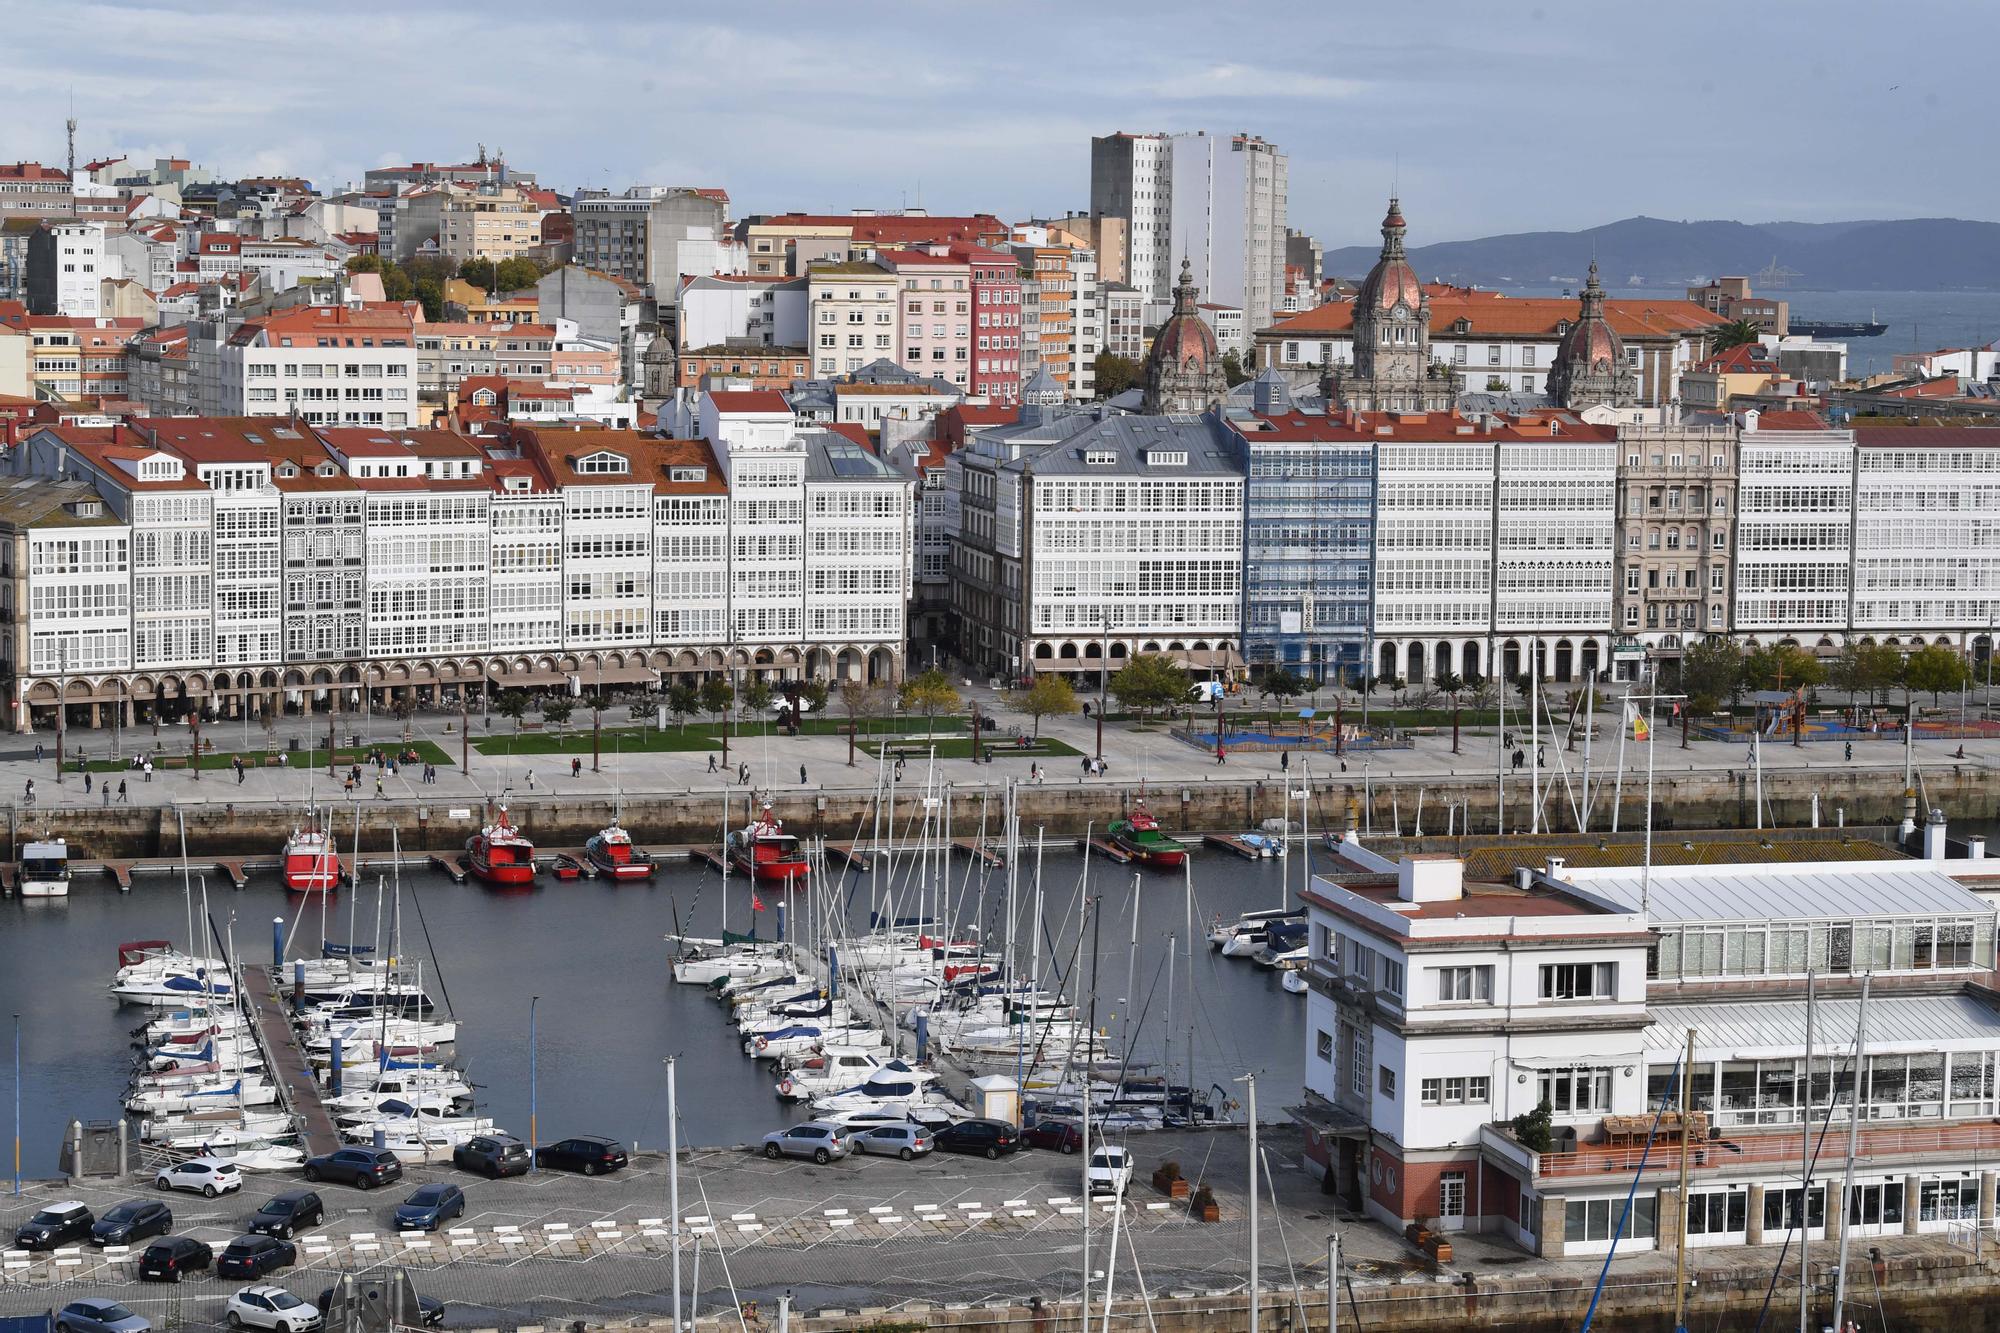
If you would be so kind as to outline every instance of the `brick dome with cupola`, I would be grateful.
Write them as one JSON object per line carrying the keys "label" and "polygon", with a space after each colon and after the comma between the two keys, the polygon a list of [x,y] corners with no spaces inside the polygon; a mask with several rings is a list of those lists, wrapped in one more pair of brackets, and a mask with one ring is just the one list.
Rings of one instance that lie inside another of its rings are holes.
{"label": "brick dome with cupola", "polygon": [[1190,263],[1184,259],[1175,292],[1174,310],[1155,336],[1146,361],[1144,412],[1151,415],[1184,414],[1198,416],[1222,402],[1227,390],[1220,351],[1213,331],[1198,311],[1198,290],[1193,281]]}
{"label": "brick dome with cupola", "polygon": [[1632,407],[1638,399],[1638,374],[1630,365],[1623,343],[1605,316],[1606,297],[1599,281],[1596,260],[1591,261],[1577,321],[1563,332],[1547,382],[1549,400],[1573,411],[1595,406]]}
{"label": "brick dome with cupola", "polygon": [[1382,226],[1383,245],[1377,262],[1361,283],[1354,298],[1353,331],[1353,364],[1329,367],[1322,383],[1328,404],[1362,411],[1435,412],[1452,410],[1457,384],[1446,368],[1432,361],[1429,348],[1430,300],[1405,253],[1405,223],[1398,199],[1392,195]]}

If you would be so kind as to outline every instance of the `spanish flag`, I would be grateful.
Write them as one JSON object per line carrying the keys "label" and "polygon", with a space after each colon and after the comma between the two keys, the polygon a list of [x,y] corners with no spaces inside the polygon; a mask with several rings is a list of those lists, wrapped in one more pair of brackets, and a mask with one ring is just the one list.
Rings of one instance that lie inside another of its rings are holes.
{"label": "spanish flag", "polygon": [[1626,703],[1625,709],[1632,728],[1632,737],[1635,742],[1643,743],[1650,741],[1650,728],[1645,718],[1631,703]]}

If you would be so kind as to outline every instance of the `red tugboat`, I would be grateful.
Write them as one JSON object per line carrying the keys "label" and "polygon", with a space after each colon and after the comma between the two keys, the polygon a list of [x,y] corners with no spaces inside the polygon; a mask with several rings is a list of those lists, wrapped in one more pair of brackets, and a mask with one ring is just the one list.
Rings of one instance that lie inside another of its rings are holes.
{"label": "red tugboat", "polygon": [[532,883],[536,873],[533,843],[513,827],[508,818],[505,805],[500,805],[489,823],[466,842],[470,873],[486,883],[505,886],[518,886]]}
{"label": "red tugboat", "polygon": [[1181,843],[1160,831],[1157,820],[1151,815],[1143,800],[1136,800],[1128,819],[1110,822],[1107,831],[1114,844],[1134,859],[1146,865],[1169,869],[1181,866],[1186,856],[1186,849]]}
{"label": "red tugboat", "polygon": [[755,881],[772,882],[787,882],[806,873],[808,867],[797,838],[784,832],[780,821],[772,815],[770,806],[766,804],[759,819],[745,828],[729,834],[726,852],[735,867]]}
{"label": "red tugboat", "polygon": [[587,841],[584,848],[585,856],[601,875],[616,880],[651,879],[655,872],[656,864],[648,853],[633,846],[630,835],[614,820],[613,824],[602,829]]}
{"label": "red tugboat", "polygon": [[282,874],[285,886],[290,891],[302,893],[322,893],[331,891],[338,886],[342,871],[332,835],[321,828],[316,813],[309,816],[304,825],[295,829],[283,848]]}

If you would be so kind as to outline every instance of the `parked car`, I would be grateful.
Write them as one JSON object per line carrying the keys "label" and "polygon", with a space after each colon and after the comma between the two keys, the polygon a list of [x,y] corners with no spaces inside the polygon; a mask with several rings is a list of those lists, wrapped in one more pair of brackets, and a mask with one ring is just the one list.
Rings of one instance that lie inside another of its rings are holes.
{"label": "parked car", "polygon": [[1129,1186],[1134,1170],[1130,1155],[1125,1147],[1114,1145],[1093,1148],[1083,1175],[1085,1189],[1088,1194],[1108,1193],[1122,1197]]}
{"label": "parked car", "polygon": [[458,1186],[446,1183],[433,1183],[421,1187],[396,1209],[394,1220],[399,1229],[434,1231],[446,1221],[464,1215],[465,1195]]}
{"label": "parked car", "polygon": [[[424,1326],[433,1328],[441,1326],[445,1311],[445,1303],[436,1298],[419,1294],[417,1298],[420,1310],[421,1321]],[[332,1310],[336,1294],[334,1288],[327,1288],[319,1293],[317,1304],[324,1317]]]}
{"label": "parked car", "polygon": [[225,1320],[232,1329],[250,1327],[274,1330],[278,1333],[310,1333],[323,1325],[321,1308],[304,1301],[285,1288],[269,1284],[255,1284],[241,1289],[229,1298],[225,1308]]}
{"label": "parked car", "polygon": [[481,1172],[496,1179],[504,1176],[526,1174],[530,1167],[530,1154],[526,1144],[509,1134],[477,1135],[453,1149],[453,1164],[462,1169]]}
{"label": "parked car", "polygon": [[196,1157],[161,1169],[155,1176],[155,1187],[161,1191],[178,1190],[196,1192],[211,1198],[223,1193],[241,1190],[243,1180],[236,1162],[210,1157]]}
{"label": "parked car", "polygon": [[364,1190],[402,1178],[402,1168],[399,1159],[390,1150],[362,1147],[349,1147],[308,1159],[303,1168],[304,1178],[311,1183],[326,1180],[350,1184]]}
{"label": "parked car", "polygon": [[853,1135],[851,1142],[854,1151],[867,1154],[896,1156],[905,1161],[930,1153],[934,1147],[932,1132],[921,1125],[909,1124],[876,1126]]}
{"label": "parked car", "polygon": [[86,1299],[73,1302],[63,1307],[56,1315],[55,1326],[57,1333],[150,1333],[152,1326],[149,1320],[136,1314],[117,1302],[100,1299]]}
{"label": "parked car", "polygon": [[586,1176],[618,1170],[628,1164],[627,1154],[616,1140],[600,1136],[584,1135],[564,1139],[538,1148],[535,1153],[535,1162],[544,1167],[577,1171]]}
{"label": "parked car", "polygon": [[942,1128],[934,1134],[934,1144],[939,1150],[982,1155],[991,1160],[1018,1150],[1022,1140],[1014,1126],[1004,1120],[972,1119]]}
{"label": "parked car", "polygon": [[233,1278],[258,1278],[275,1269],[295,1263],[297,1251],[292,1242],[264,1235],[244,1235],[229,1243],[214,1263],[217,1276]]}
{"label": "parked car", "polygon": [[1076,1124],[1058,1120],[1042,1120],[1022,1132],[1022,1146],[1040,1149],[1052,1149],[1064,1154],[1074,1154],[1082,1149],[1082,1132]]}
{"label": "parked car", "polygon": [[278,1194],[263,1204],[249,1219],[245,1229],[250,1234],[263,1234],[286,1240],[305,1228],[322,1224],[325,1216],[323,1201],[315,1191],[295,1190]]}
{"label": "parked car", "polygon": [[140,1279],[180,1282],[190,1273],[209,1269],[213,1259],[213,1250],[207,1243],[188,1237],[168,1237],[150,1244],[141,1255],[137,1271]]}
{"label": "parked car", "polygon": [[852,1139],[842,1127],[814,1120],[770,1133],[763,1140],[762,1151],[767,1158],[775,1160],[783,1156],[809,1158],[820,1164],[849,1155]]}
{"label": "parked car", "polygon": [[127,1201],[116,1205],[96,1221],[90,1232],[90,1242],[96,1246],[122,1245],[154,1236],[166,1236],[173,1228],[173,1213],[164,1203],[142,1199]]}
{"label": "parked car", "polygon": [[15,1234],[15,1247],[28,1250],[52,1249],[71,1240],[82,1240],[89,1236],[95,1224],[95,1219],[89,1208],[81,1201],[65,1201],[52,1204],[36,1212],[18,1228]]}

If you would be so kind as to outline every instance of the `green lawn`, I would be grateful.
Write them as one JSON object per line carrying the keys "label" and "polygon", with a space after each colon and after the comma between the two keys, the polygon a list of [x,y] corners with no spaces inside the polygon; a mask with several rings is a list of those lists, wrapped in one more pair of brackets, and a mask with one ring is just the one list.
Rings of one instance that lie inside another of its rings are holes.
{"label": "green lawn", "polygon": [[[604,727],[599,744],[603,753],[630,752],[699,752],[720,749],[723,726],[710,722],[692,722],[683,727],[671,727],[663,731],[650,727]],[[474,739],[473,747],[484,755],[590,754],[593,736],[587,715],[580,726],[574,717],[566,731],[536,731]],[[964,729],[963,719],[941,716],[931,724],[919,716],[866,720],[857,724],[861,738],[899,733],[956,732]],[[783,737],[786,733],[773,722],[731,723],[727,732],[734,743],[764,736]],[[803,734],[846,736],[849,726],[843,718],[808,719],[801,728]]]}
{"label": "green lawn", "polygon": [[[1050,738],[1042,738],[1038,748],[1021,749],[1005,741],[981,741],[981,753],[997,759],[1015,758],[1033,760],[1054,757],[1078,757],[1082,752],[1063,742]],[[972,757],[972,738],[966,737],[936,742],[934,746],[925,745],[921,751],[902,756],[914,762],[926,757],[934,747],[937,758],[947,759],[968,759]],[[880,753],[880,742],[862,742],[859,747],[872,756]]]}
{"label": "green lawn", "polygon": [[[247,766],[255,768],[279,767],[278,754],[263,750],[239,751],[217,751],[201,754],[200,768],[205,771],[231,769],[239,755]],[[379,743],[384,752],[399,754],[405,750],[414,750],[423,762],[438,766],[453,766],[455,761],[443,748],[432,742],[420,739],[409,742],[392,741]],[[142,757],[150,753],[157,770],[188,769],[191,755],[185,750],[146,751],[135,747],[130,753]],[[303,770],[324,769],[327,765],[327,751],[323,748],[287,752],[286,767]],[[376,745],[360,747],[338,747],[333,751],[335,765],[342,768],[369,764],[369,753]],[[104,773],[131,771],[129,759],[89,759],[80,770],[71,762],[65,770]]]}

